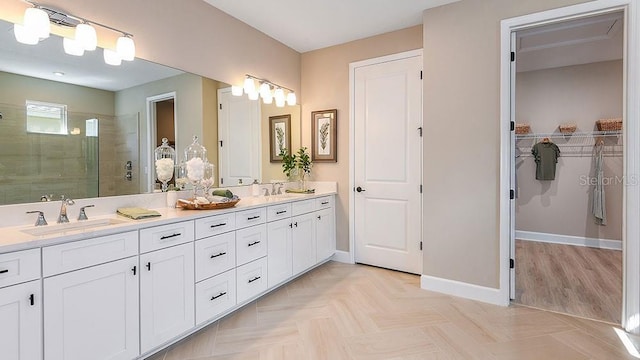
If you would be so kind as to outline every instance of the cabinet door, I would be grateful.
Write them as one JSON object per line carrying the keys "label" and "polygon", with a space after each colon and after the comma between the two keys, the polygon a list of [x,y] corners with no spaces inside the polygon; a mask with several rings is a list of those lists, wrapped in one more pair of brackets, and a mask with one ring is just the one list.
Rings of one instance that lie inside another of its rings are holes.
{"label": "cabinet door", "polygon": [[310,213],[308,214],[300,215],[292,218],[293,224],[292,234],[293,264],[293,274],[296,275],[316,264],[316,242],[314,225],[315,227],[315,213]]}
{"label": "cabinet door", "polygon": [[335,253],[335,239],[333,208],[325,208],[327,209],[320,210],[315,213],[316,221],[315,233],[316,231],[317,256],[316,263],[320,262],[329,258]]}
{"label": "cabinet door", "polygon": [[131,359],[139,355],[138,336],[139,332],[138,301],[137,257],[133,257],[44,279],[44,292],[46,296],[46,303],[44,307],[44,338],[45,360],[61,359],[68,360],[105,359]]}
{"label": "cabinet door", "polygon": [[268,275],[268,286],[272,287],[288,279],[293,275],[292,255],[292,220],[289,218],[268,223],[267,242],[268,246],[267,255],[268,263],[267,267]]}
{"label": "cabinet door", "polygon": [[8,287],[0,290],[0,358],[8,360],[31,360],[42,359],[41,315],[42,301],[40,280]]}
{"label": "cabinet door", "polygon": [[194,309],[194,243],[188,243],[140,255],[141,274],[140,285],[140,315],[141,337],[141,352],[144,353],[161,344],[192,328],[195,320]]}

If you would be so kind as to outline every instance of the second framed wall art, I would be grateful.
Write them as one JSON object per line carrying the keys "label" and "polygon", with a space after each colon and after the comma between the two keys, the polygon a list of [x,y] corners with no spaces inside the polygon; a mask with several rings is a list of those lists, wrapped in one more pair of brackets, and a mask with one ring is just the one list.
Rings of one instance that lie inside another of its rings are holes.
{"label": "second framed wall art", "polygon": [[319,162],[337,162],[337,109],[330,109],[332,110],[314,111],[312,113],[312,161]]}

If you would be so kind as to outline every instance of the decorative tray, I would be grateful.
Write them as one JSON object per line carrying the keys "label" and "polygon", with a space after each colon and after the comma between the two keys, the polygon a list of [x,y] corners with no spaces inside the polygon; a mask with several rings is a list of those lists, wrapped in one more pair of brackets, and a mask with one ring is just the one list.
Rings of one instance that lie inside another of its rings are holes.
{"label": "decorative tray", "polygon": [[205,210],[224,209],[234,207],[241,199],[234,200],[227,202],[215,203],[203,204],[199,204],[192,202],[193,199],[184,200],[182,199],[178,199],[177,206],[183,209],[188,210]]}
{"label": "decorative tray", "polygon": [[315,189],[309,189],[305,190],[301,189],[286,189],[285,192],[288,193],[307,194],[311,194],[315,193]]}

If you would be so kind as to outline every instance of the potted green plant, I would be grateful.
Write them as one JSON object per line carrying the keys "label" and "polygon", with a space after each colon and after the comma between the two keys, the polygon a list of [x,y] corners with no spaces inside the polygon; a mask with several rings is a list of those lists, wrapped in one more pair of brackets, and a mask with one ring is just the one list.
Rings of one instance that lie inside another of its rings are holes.
{"label": "potted green plant", "polygon": [[306,180],[311,171],[312,163],[306,147],[302,147],[294,154],[289,154],[288,149],[282,149],[280,155],[283,160],[282,168],[284,173],[290,181],[297,180],[300,182],[300,190],[306,190]]}

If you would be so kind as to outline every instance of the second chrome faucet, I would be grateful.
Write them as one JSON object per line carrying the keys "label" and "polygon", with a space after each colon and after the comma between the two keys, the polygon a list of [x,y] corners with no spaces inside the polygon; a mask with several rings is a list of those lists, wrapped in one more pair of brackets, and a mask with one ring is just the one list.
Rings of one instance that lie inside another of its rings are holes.
{"label": "second chrome faucet", "polygon": [[70,206],[75,204],[74,200],[70,198],[66,198],[65,195],[61,195],[61,202],[62,202],[59,215],[57,222],[58,223],[68,223],[69,221],[67,214],[67,206]]}

